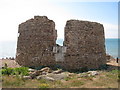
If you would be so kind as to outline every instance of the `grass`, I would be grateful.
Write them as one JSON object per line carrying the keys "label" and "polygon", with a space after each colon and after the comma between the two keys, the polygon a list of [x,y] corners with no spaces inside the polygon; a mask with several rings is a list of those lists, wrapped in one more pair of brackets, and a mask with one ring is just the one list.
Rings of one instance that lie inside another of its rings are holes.
{"label": "grass", "polygon": [[[12,69],[9,69],[6,74],[5,68],[2,72],[2,82],[3,80],[2,86],[5,88],[29,88],[27,87],[32,88],[69,88],[73,87],[82,88],[117,88],[118,86],[118,82],[120,79],[120,71],[116,70],[108,71],[110,72],[106,71],[100,71],[102,72],[98,75],[93,77],[93,76],[79,77],[77,76],[81,74],[75,74],[73,73],[72,75],[65,78],[63,80],[49,81],[42,79],[41,80],[33,79],[25,80],[21,78],[23,77],[19,77],[19,74],[28,75],[25,73],[28,73],[27,68],[21,68],[23,67],[15,69],[13,70],[15,71],[11,71],[14,69],[10,70]],[[12,72],[8,74],[8,71]],[[12,74],[14,73],[13,72],[18,72],[16,73]]]}
{"label": "grass", "polygon": [[113,70],[109,72],[105,72],[105,71],[101,73],[101,74],[98,79],[99,80],[94,81],[93,84],[94,86],[106,88],[117,88],[118,86],[118,81],[117,83],[118,77],[118,75],[117,70]]}
{"label": "grass", "polygon": [[45,83],[41,84],[40,84],[38,88],[49,88],[50,87],[49,84],[43,84]]}
{"label": "grass", "polygon": [[84,83],[84,82],[80,80],[73,80],[70,84],[70,86],[74,87],[78,87],[85,84]]}
{"label": "grass", "polygon": [[71,77],[67,77],[63,79],[66,81],[68,81],[72,79]]}
{"label": "grass", "polygon": [[77,79],[77,74],[74,74],[68,77],[65,77],[64,80],[67,81],[73,80]]}
{"label": "grass", "polygon": [[9,75],[7,76],[12,75],[20,75],[24,76],[29,75],[28,73],[29,71],[28,70],[29,68],[28,67],[24,67],[14,68],[6,68],[8,67],[5,68],[0,71],[2,74],[3,75]]}
{"label": "grass", "polygon": [[42,79],[38,81],[40,82],[38,83],[40,83],[38,87],[39,88],[49,88],[51,86],[49,84],[50,82],[43,79]]}
{"label": "grass", "polygon": [[14,87],[18,87],[24,85],[25,85],[25,83],[22,79],[18,77],[8,76],[4,76],[2,77],[3,79],[3,84],[2,82],[3,87],[11,88]]}

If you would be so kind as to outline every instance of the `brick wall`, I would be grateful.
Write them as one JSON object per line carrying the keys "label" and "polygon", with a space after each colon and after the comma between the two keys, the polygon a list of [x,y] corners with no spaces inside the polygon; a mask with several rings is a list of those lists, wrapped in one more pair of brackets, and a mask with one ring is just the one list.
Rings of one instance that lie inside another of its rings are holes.
{"label": "brick wall", "polygon": [[[45,16],[35,16],[34,18],[20,24],[19,27],[19,32],[18,30],[19,35],[18,39],[17,48],[16,60],[19,64],[23,66],[27,66],[31,67],[32,66],[36,67],[41,66],[50,66],[59,65],[65,69],[71,70],[72,69],[78,69],[84,67],[86,67],[90,69],[97,68],[102,65],[106,63],[105,39],[104,34],[104,29],[103,25],[99,23],[86,21],[74,20],[68,20],[65,27],[65,33],[64,46],[57,46],[56,43],[57,36],[57,32],[55,29],[55,25],[54,21],[50,20]],[[60,50],[62,52],[55,52],[55,48],[56,50]],[[65,48],[65,52],[62,53],[63,50],[61,49]],[[63,58],[65,60],[60,60]],[[60,57],[61,55],[61,59]]]}

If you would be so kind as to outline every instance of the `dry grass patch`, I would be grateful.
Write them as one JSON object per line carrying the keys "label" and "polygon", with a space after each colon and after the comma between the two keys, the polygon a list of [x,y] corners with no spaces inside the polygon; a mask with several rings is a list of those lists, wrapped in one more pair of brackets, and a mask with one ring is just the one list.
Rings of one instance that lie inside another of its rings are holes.
{"label": "dry grass patch", "polygon": [[111,71],[101,71],[101,73],[100,74],[95,76],[91,76],[79,77],[80,74],[73,74],[69,76],[62,80],[50,81],[45,80],[43,79],[39,80],[35,79],[31,79],[25,80],[17,76],[9,75],[11,76],[4,75],[2,78],[3,82],[2,84],[4,88],[29,88],[27,87],[32,88],[72,88],[70,87],[79,88],[118,88],[118,72],[117,70],[113,70]]}
{"label": "dry grass patch", "polygon": [[15,87],[16,88],[17,87],[21,87],[26,84],[25,83],[22,79],[18,78],[20,77],[7,76],[3,76],[2,79],[3,77],[3,81],[2,86],[6,88],[10,88]]}

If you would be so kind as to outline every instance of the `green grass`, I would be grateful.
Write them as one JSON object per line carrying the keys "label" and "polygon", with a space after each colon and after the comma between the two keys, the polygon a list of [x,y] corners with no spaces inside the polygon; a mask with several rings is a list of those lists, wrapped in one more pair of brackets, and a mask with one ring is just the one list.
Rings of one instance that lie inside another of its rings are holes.
{"label": "green grass", "polygon": [[106,72],[106,77],[108,77],[110,79],[119,79],[119,76],[120,70],[113,70],[111,71],[107,73]]}
{"label": "green grass", "polygon": [[94,81],[93,84],[94,86],[108,88],[117,88],[118,86],[118,81],[117,83],[118,79],[118,70],[111,70],[113,71],[105,72],[107,71],[102,72],[97,81]]}
{"label": "green grass", "polygon": [[70,86],[74,87],[78,87],[85,84],[84,83],[84,82],[80,80],[73,80],[70,84]]}
{"label": "green grass", "polygon": [[22,85],[26,84],[25,83],[22,79],[18,77],[9,76],[5,76],[4,75],[3,80],[2,86],[7,87],[17,87],[21,86],[22,88]]}
{"label": "green grass", "polygon": [[2,75],[11,75],[14,71],[14,69],[12,68],[6,68],[1,70]]}
{"label": "green grass", "polygon": [[5,68],[1,70],[2,75],[20,75],[24,76],[29,75],[28,72],[29,72],[28,69],[30,68],[26,67],[21,67],[17,68]]}
{"label": "green grass", "polygon": [[40,82],[38,83],[40,83],[38,87],[39,88],[49,88],[50,87],[49,84],[50,82],[46,80],[42,79],[38,81]]}
{"label": "green grass", "polygon": [[67,77],[63,79],[66,81],[68,81],[72,79],[71,77]]}
{"label": "green grass", "polygon": [[[16,74],[14,76],[13,71],[11,71],[11,69],[7,71],[7,75],[5,70],[4,68],[3,72],[4,72],[2,79],[3,82],[2,85],[4,88],[29,88],[27,87],[32,88],[69,88],[73,87],[84,88],[92,88],[90,87],[95,88],[97,87],[102,88],[100,87],[105,88],[117,88],[117,84],[118,84],[117,80],[119,79],[118,76],[120,76],[120,75],[118,75],[119,70],[114,70],[107,72],[109,71],[100,71],[102,72],[98,75],[93,77],[93,76],[82,77],[78,77],[79,74],[74,74],[74,73],[70,76],[69,76],[62,80],[50,81],[49,81],[42,79],[41,80],[33,79],[25,80],[21,78],[23,77],[20,77],[21,74],[26,75],[28,69],[26,68],[21,67],[20,69],[14,69],[14,72],[18,72],[16,73],[18,74],[14,73]],[[12,72],[12,74],[8,75],[8,71],[11,72]]]}
{"label": "green grass", "polygon": [[43,84],[45,83],[41,84],[40,84],[38,88],[49,88],[50,87],[49,84]]}

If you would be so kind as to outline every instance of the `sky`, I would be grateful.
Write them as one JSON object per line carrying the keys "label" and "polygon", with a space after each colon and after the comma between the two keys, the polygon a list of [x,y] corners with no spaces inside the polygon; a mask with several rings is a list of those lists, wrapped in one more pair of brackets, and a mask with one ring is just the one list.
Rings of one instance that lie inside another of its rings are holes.
{"label": "sky", "polygon": [[118,4],[117,0],[114,0],[117,2],[95,2],[95,0],[94,0],[90,2],[83,2],[80,0],[69,0],[71,1],[65,0],[67,1],[61,0],[62,1],[58,0],[0,0],[0,26],[0,41],[17,41],[18,31],[18,25],[21,23],[26,21],[27,20],[32,18],[37,15],[42,16],[47,16],[47,17],[55,22],[58,36],[58,39],[64,39],[64,28],[67,20],[74,19],[89,21],[96,22],[103,24],[105,32],[105,38],[117,38],[118,36]]}

